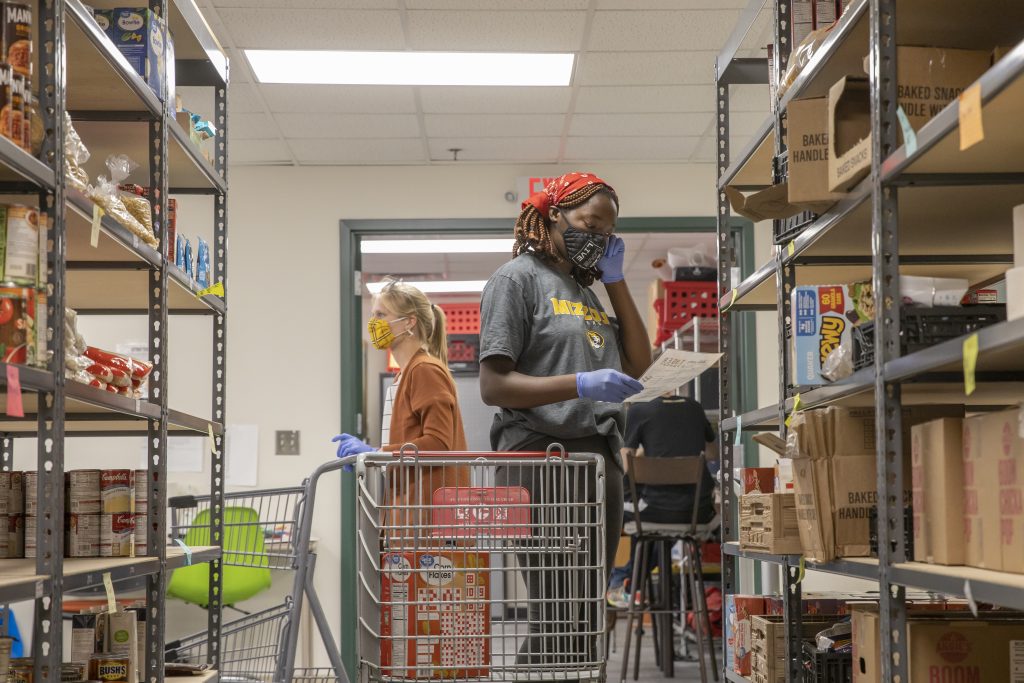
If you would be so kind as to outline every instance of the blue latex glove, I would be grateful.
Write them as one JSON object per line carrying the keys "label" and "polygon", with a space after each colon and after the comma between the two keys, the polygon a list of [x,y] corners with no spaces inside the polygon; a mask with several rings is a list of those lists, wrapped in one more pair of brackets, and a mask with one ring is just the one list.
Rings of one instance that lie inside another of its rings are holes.
{"label": "blue latex glove", "polygon": [[615,235],[610,235],[608,240],[605,251],[597,265],[602,274],[601,281],[606,284],[618,282],[624,280],[624,260],[625,246],[623,240]]}
{"label": "blue latex glove", "polygon": [[[338,442],[337,457],[341,458],[362,453],[374,451],[372,447],[356,437],[346,433],[333,437],[332,442]],[[345,465],[343,469],[350,472],[353,469],[351,465]]]}
{"label": "blue latex glove", "polygon": [[594,371],[577,373],[576,378],[577,389],[579,397],[599,401],[614,403],[620,403],[625,399],[643,390],[643,385],[631,377],[621,372],[611,369],[603,369]]}

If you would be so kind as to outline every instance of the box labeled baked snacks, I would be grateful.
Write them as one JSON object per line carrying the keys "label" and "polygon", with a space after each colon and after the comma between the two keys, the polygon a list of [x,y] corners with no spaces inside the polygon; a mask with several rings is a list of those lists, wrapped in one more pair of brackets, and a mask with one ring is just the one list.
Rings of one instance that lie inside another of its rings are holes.
{"label": "box labeled baked snacks", "polygon": [[31,5],[15,2],[3,2],[2,12],[3,18],[3,61],[11,65],[14,72],[27,78],[31,78],[33,61],[33,14]]}
{"label": "box labeled baked snacks", "polygon": [[963,501],[965,521],[964,528],[965,563],[971,566],[994,570],[1002,569],[1000,525],[993,521],[1000,519],[999,477],[998,444],[994,449],[991,438],[986,438],[986,431],[992,428],[991,414],[968,417],[963,423]]}
{"label": "box labeled baked snacks", "polygon": [[963,475],[964,471],[963,450],[963,420],[956,418],[944,418],[912,426],[911,447],[914,557],[917,561],[948,565],[963,565],[965,558],[964,540]]}
{"label": "box labeled baked snacks", "polygon": [[[981,469],[996,471],[997,489],[979,488],[979,496],[998,499],[1000,569],[1009,572],[1024,573],[1024,441],[1020,437],[1020,409],[984,414],[976,420],[981,433]],[[991,517],[985,517],[983,512],[982,522],[986,527],[991,526]],[[989,541],[989,536],[983,536],[985,542]],[[993,495],[992,490],[997,490],[999,494]],[[991,477],[989,471],[984,477]]]}
{"label": "box labeled baked snacks", "polygon": [[809,209],[820,212],[822,208],[841,199],[844,194],[830,191],[828,172],[829,151],[828,102],[827,96],[793,101],[787,105],[788,191],[788,200],[791,204],[805,206]]}
{"label": "box labeled baked snacks", "polygon": [[164,54],[165,43],[164,38],[165,33],[163,20],[146,7],[123,7],[112,10],[110,36],[115,45],[133,68],[147,83],[158,97],[162,95],[163,85],[167,76],[167,67]]}
{"label": "box labeled baked snacks", "polygon": [[389,677],[426,679],[480,677],[489,676],[490,654],[489,553],[455,550],[423,552],[408,551],[384,553],[381,560],[381,624],[380,657],[382,674]]}

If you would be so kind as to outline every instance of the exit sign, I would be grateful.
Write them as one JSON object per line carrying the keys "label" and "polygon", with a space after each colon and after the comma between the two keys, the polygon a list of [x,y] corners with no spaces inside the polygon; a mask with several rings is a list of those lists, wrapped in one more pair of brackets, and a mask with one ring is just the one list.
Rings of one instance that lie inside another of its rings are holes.
{"label": "exit sign", "polygon": [[543,191],[546,185],[559,176],[551,176],[549,177],[539,176],[533,177],[521,177],[517,178],[516,186],[518,195],[518,200],[520,203],[526,201],[531,194]]}

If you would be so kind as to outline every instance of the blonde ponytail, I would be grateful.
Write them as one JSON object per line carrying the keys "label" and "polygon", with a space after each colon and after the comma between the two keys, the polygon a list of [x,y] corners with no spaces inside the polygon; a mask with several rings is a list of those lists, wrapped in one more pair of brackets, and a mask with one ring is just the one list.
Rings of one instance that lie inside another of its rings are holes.
{"label": "blonde ponytail", "polygon": [[431,305],[433,313],[433,324],[431,332],[428,339],[428,352],[440,360],[446,368],[448,365],[446,319],[444,312],[436,303]]}

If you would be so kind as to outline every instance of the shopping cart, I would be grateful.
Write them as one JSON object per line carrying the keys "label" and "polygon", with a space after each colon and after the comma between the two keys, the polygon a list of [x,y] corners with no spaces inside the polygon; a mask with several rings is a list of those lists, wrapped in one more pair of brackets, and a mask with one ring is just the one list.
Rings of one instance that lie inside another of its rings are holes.
{"label": "shopping cart", "polygon": [[[280,683],[299,681],[306,683],[348,683],[339,652],[313,584],[316,554],[309,550],[316,489],[321,477],[329,472],[342,470],[343,461],[334,460],[319,467],[300,486],[239,493],[225,494],[222,511],[224,548],[222,560],[222,578],[225,588],[234,576],[245,578],[245,572],[265,572],[271,569],[293,570],[294,576],[290,594],[282,604],[221,624],[220,679],[227,682]],[[169,499],[171,540],[195,544],[209,544],[211,510],[211,496],[183,496]],[[294,667],[303,598],[307,600],[331,664],[330,668],[298,669]],[[203,632],[166,644],[166,661],[205,664],[209,656],[207,633]],[[196,566],[177,570],[192,570],[209,571]]]}
{"label": "shopping cart", "polygon": [[605,677],[605,602],[606,564],[604,460],[600,455],[566,453],[559,445],[543,453],[476,453],[418,452],[409,445],[396,454],[365,454],[345,460],[354,465],[357,479],[356,520],[360,678],[365,682],[429,679],[507,681],[603,681]]}

